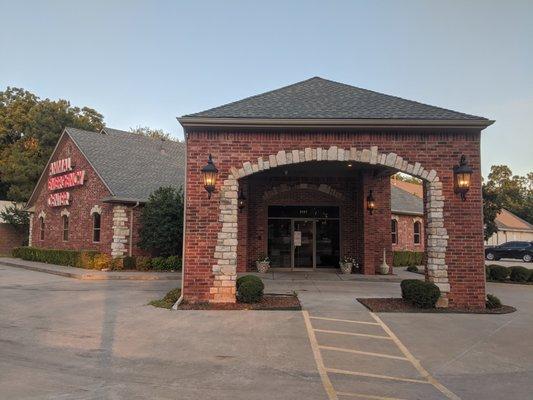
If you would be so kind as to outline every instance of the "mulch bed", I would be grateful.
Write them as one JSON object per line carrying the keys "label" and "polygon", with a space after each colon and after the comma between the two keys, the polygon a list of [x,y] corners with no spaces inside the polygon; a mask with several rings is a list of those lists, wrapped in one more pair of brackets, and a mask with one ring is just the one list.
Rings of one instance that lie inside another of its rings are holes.
{"label": "mulch bed", "polygon": [[272,294],[265,294],[260,302],[256,303],[239,303],[239,302],[227,304],[225,303],[221,304],[213,303],[198,303],[194,304],[188,303],[181,303],[178,308],[178,310],[274,310],[295,311],[303,309],[296,295]]}
{"label": "mulch bed", "polygon": [[439,308],[425,309],[414,306],[413,304],[401,298],[357,298],[357,300],[372,312],[381,312],[414,313],[453,313],[476,314],[505,314],[515,312],[517,309],[511,306],[504,305],[500,308],[496,309],[485,309],[481,310],[477,309],[453,308]]}

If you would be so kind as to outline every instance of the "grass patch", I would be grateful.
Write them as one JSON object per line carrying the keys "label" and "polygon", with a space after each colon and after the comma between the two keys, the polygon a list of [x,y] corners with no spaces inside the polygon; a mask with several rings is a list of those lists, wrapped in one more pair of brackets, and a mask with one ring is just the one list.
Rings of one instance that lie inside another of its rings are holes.
{"label": "grass patch", "polygon": [[162,308],[171,309],[180,296],[181,294],[181,289],[179,288],[175,288],[171,290],[162,298],[162,299],[150,301],[148,304],[155,307]]}

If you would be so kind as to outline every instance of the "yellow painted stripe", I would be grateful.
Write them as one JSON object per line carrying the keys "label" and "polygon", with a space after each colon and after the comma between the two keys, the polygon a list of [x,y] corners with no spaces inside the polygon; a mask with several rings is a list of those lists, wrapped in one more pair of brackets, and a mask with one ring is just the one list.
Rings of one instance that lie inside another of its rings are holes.
{"label": "yellow painted stripe", "polygon": [[397,356],[380,353],[368,352],[352,349],[342,348],[330,346],[327,346],[319,345],[320,350],[321,349],[335,351],[351,353],[378,357],[393,359],[405,361],[410,361],[405,357]]}
{"label": "yellow painted stripe", "polygon": [[376,400],[405,400],[405,399],[393,397],[389,397],[379,396],[375,395],[363,394],[348,392],[337,392],[337,395],[350,397],[354,397],[363,399]]}
{"label": "yellow painted stripe", "polygon": [[371,338],[380,339],[392,340],[390,337],[386,336],[375,335],[369,334],[358,333],[341,331],[331,330],[318,329],[314,329],[315,332],[327,333],[343,335],[356,336],[367,337]]}
{"label": "yellow painted stripe", "polygon": [[302,312],[311,346],[315,359],[318,371],[329,400],[338,400],[338,397],[329,378],[319,349],[317,340],[311,324],[308,312],[306,310],[302,310]]}
{"label": "yellow painted stripe", "polygon": [[348,375],[368,377],[389,380],[407,382],[414,383],[429,384],[429,382],[425,380],[414,379],[383,375],[375,374],[363,372],[343,370],[340,369],[326,368],[326,372],[341,374]]}
{"label": "yellow painted stripe", "polygon": [[432,384],[435,388],[445,395],[448,399],[453,400],[461,400],[461,398],[455,394],[443,385],[428,372],[420,363],[409,351],[386,324],[375,314],[371,311],[370,314],[376,322],[380,324],[385,331],[392,339],[401,351],[409,360],[421,375],[427,379],[428,383]]}
{"label": "yellow painted stripe", "polygon": [[360,324],[373,325],[378,325],[379,327],[379,324],[375,322],[359,321],[333,318],[321,317],[312,316],[309,318],[313,319],[331,321],[344,322]]}

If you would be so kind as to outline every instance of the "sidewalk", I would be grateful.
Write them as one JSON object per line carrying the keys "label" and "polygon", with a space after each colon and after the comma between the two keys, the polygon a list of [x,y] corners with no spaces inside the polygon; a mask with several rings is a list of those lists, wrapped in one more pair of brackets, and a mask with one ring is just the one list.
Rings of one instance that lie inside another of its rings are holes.
{"label": "sidewalk", "polygon": [[106,271],[108,272],[87,269],[49,264],[38,262],[27,261],[15,258],[0,257],[0,265],[8,266],[67,277],[83,280],[173,280],[181,280],[181,272],[125,271]]}

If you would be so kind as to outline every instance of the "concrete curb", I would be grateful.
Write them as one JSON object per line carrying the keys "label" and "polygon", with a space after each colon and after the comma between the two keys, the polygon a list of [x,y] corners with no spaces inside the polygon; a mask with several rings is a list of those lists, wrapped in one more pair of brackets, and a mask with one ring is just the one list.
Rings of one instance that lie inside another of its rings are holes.
{"label": "concrete curb", "polygon": [[13,262],[2,261],[0,261],[0,265],[18,268],[55,275],[82,280],[133,280],[142,281],[165,280],[180,280],[181,276],[181,273],[176,273],[176,276],[170,275],[163,273],[159,274],[138,272],[134,273],[130,273],[122,275],[118,275],[120,272],[112,274],[104,273],[106,272],[86,273],[69,272],[31,265],[21,264]]}

